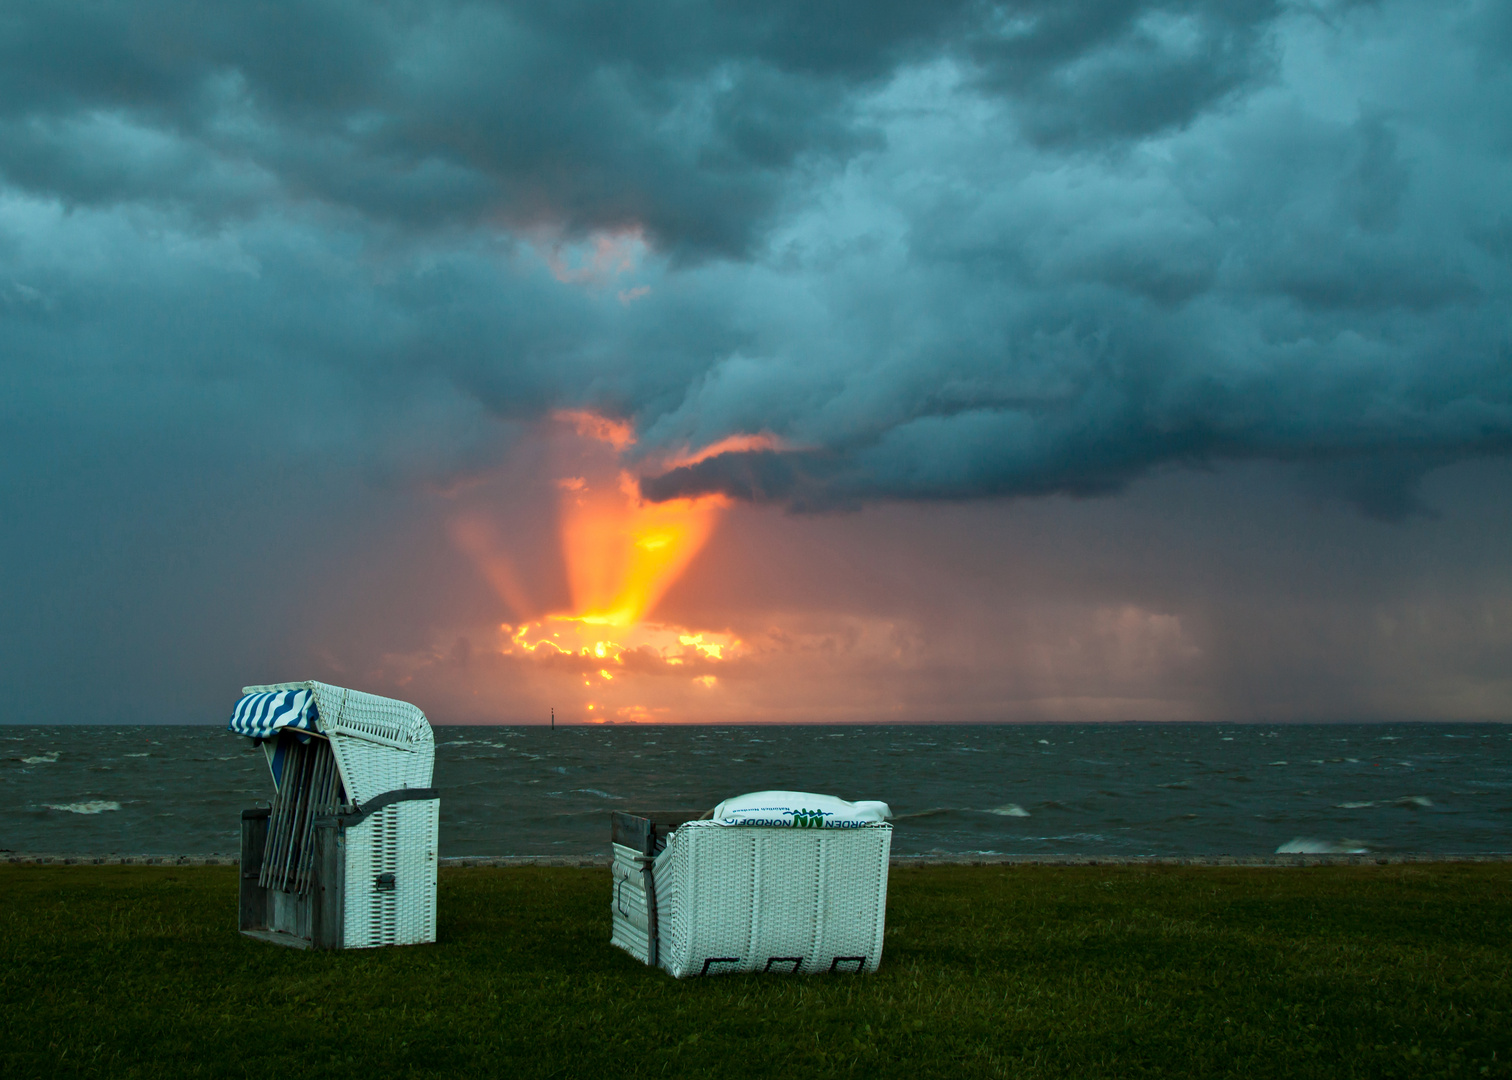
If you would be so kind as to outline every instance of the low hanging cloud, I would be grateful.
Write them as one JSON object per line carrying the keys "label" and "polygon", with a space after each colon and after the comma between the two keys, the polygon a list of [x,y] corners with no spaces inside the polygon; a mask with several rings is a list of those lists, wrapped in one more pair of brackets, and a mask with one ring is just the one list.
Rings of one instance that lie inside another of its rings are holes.
{"label": "low hanging cloud", "polygon": [[[563,409],[589,409],[634,423],[643,494],[654,500],[711,493],[814,510],[884,500],[1108,493],[1157,468],[1253,458],[1297,462],[1304,485],[1386,519],[1414,513],[1416,480],[1440,465],[1512,449],[1512,209],[1508,202],[1512,25],[1502,5],[1180,0],[1012,3],[596,5],[291,3],[274,15],[178,3],[13,5],[0,38],[0,346],[14,411],[64,409],[100,429],[204,420],[208,438],[231,437],[249,406],[279,447],[443,486],[492,467],[524,423]],[[739,437],[764,441],[665,471],[655,464]]]}

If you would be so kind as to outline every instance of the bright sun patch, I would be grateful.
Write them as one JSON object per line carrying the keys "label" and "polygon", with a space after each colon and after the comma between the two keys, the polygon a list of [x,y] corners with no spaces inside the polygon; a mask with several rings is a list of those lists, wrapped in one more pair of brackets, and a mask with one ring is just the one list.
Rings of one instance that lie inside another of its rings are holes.
{"label": "bright sun patch", "polygon": [[[556,488],[561,549],[571,609],[501,626],[500,654],[536,660],[548,670],[558,669],[583,691],[618,695],[636,692],[626,682],[655,675],[703,693],[719,684],[709,666],[728,663],[742,656],[742,644],[734,635],[650,621],[654,608],[706,544],[729,501],[720,495],[655,503],[641,499],[636,478],[620,465],[622,453],[634,443],[630,425],[586,412],[559,413],[558,422],[571,427],[577,439],[568,439],[571,460],[560,460]],[[476,557],[501,596],[518,610],[529,610],[508,559],[497,553],[499,539],[473,523],[453,529],[460,545]],[[582,706],[594,720],[666,721],[673,718],[667,706],[597,701]],[[767,445],[766,439],[753,439],[752,445]]]}

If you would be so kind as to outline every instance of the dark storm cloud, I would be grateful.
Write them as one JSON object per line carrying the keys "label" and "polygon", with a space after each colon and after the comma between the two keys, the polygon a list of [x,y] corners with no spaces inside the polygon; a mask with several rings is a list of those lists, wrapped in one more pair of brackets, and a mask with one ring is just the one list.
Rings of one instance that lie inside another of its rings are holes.
{"label": "dark storm cloud", "polygon": [[854,95],[910,64],[944,56],[968,66],[980,85],[1011,100],[1031,139],[1058,144],[1130,138],[1180,124],[1264,74],[1270,59],[1263,32],[1277,11],[1273,3],[1212,4],[1090,0],[1076,3],[696,4],[477,4],[377,5],[297,3],[268,8],[214,7],[171,1],[128,5],[35,2],[13,6],[0,45],[0,169],[12,183],[71,202],[172,201],[213,216],[245,209],[250,199],[316,199],[412,226],[549,221],[575,231],[641,224],[665,250],[688,254],[745,254],[781,198],[795,166],[843,159],[878,143],[878,131],[855,116]]}
{"label": "dark storm cloud", "polygon": [[264,199],[317,199],[410,227],[549,222],[572,231],[641,225],[668,251],[740,254],[781,193],[785,172],[803,158],[843,156],[876,141],[852,119],[847,95],[933,42],[959,16],[953,4],[747,5],[458,4],[376,5],[304,3],[271,8],[218,8],[170,2],[126,6],[36,3],[13,9],[0,43],[0,169],[12,183],[73,203],[172,200],[213,216],[245,204],[246,172],[264,179]]}
{"label": "dark storm cloud", "polygon": [[[1506,20],[1493,5],[1466,4],[1430,15],[1411,6],[1172,0],[997,4],[291,4],[270,8],[42,3],[12,6],[0,38],[0,171],[11,195],[0,285],[10,356],[63,357],[101,385],[125,378],[144,415],[229,385],[261,402],[295,388],[337,393],[324,441],[389,460],[409,453],[373,432],[415,418],[454,444],[477,442],[475,406],[514,420],[582,404],[633,417],[648,451],[767,430],[795,449],[718,458],[644,482],[652,498],[709,491],[816,508],[870,499],[1108,492],[1158,464],[1250,457],[1342,464],[1308,474],[1400,479],[1313,484],[1389,517],[1410,506],[1414,462],[1505,451],[1509,434],[1507,132]],[[628,278],[615,262],[581,268],[603,241],[648,245]],[[538,269],[578,242],[577,268]],[[456,447],[427,459],[474,460]]]}
{"label": "dark storm cloud", "polygon": [[[1410,9],[1373,7],[1314,20],[1296,13],[1268,28],[1252,9],[1237,34],[1262,58],[1218,94],[1161,99],[1198,108],[1050,139],[1025,111],[1054,105],[1065,86],[1010,99],[1007,109],[1031,145],[956,143],[958,171],[937,189],[915,187],[919,171],[878,172],[869,206],[907,220],[896,240],[849,262],[831,260],[816,288],[840,329],[807,341],[797,334],[714,368],[653,434],[719,416],[731,428],[772,430],[797,447],[786,453],[730,454],[644,481],[654,499],[709,492],[816,507],[887,497],[930,498],[1109,492],[1158,465],[1253,457],[1302,462],[1305,486],[1351,500],[1369,515],[1395,519],[1413,511],[1415,480],[1448,461],[1512,449],[1512,343],[1505,314],[1512,291],[1511,265],[1495,238],[1507,215],[1508,76],[1468,60],[1486,13],[1470,7],[1446,27],[1414,23]],[[1123,41],[1153,10],[1111,6],[1106,40]],[[1411,90],[1401,80],[1426,39],[1466,50],[1415,68]],[[1374,37],[1375,70],[1337,54],[1348,41]],[[1186,42],[1201,42],[1214,15],[1191,7]],[[1101,37],[1089,35],[1086,72],[1097,72]],[[765,363],[780,391],[769,391],[751,371]],[[1334,57],[1335,68],[1307,66],[1322,54]]]}
{"label": "dark storm cloud", "polygon": [[1107,492],[1158,465],[1254,457],[1304,462],[1308,489],[1335,492],[1389,518],[1409,511],[1412,479],[1434,464],[1505,450],[1512,427],[1509,351],[1509,23],[1500,5],[1209,3],[1191,0],[997,4],[288,4],[266,9],[175,4],[12,4],[0,33],[0,329],[15,409],[68,408],[113,428],[296,400],[270,423],[292,425],[286,443],[405,474],[480,468],[497,449],[487,416],[529,421],[555,408],[593,406],[635,419],[645,453],[767,431],[791,449],[721,457],[644,481],[653,498],[710,491],[815,508],[875,499]]}
{"label": "dark storm cloud", "polygon": [[1094,145],[1143,136],[1191,122],[1199,113],[1270,73],[1275,56],[1266,41],[1267,31],[1284,6],[1274,0],[1148,2],[1144,0],[1085,0],[1063,3],[1046,1],[1002,5],[971,34],[968,54],[977,63],[983,84],[1014,99],[1029,137],[1046,145]]}

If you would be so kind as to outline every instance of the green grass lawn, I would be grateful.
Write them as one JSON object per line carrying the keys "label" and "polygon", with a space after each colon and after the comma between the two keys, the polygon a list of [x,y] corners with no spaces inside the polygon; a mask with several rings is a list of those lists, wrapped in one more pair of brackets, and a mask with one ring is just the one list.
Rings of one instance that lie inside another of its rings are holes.
{"label": "green grass lawn", "polygon": [[1116,1076],[1270,1077],[1512,1076],[1511,864],[1278,869],[1039,867],[935,867],[893,870],[883,968],[874,976],[731,976],[678,982],[609,946],[608,870],[530,868],[442,870],[438,945],[325,954],[276,948],[236,934],[235,868],[0,867],[0,1076],[339,1076],[375,1080],[412,1076],[618,1077],[623,1076],[1089,1077]]}

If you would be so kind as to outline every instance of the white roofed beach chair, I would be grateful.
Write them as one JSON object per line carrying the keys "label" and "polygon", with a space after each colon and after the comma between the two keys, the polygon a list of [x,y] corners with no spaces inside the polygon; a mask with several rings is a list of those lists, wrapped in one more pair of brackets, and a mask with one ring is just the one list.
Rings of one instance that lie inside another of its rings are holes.
{"label": "white roofed beach chair", "polygon": [[613,814],[613,944],[678,978],[741,972],[798,974],[875,972],[882,953],[891,834],[885,803],[854,803],[809,793],[764,792],[723,803],[706,819],[678,813]]}
{"label": "white roofed beach chair", "polygon": [[435,941],[439,796],[432,786],[435,740],[425,715],[413,704],[316,682],[245,687],[228,727],[260,742],[276,787],[270,806],[242,812],[240,929],[251,936],[287,945],[332,949],[423,943]]}

